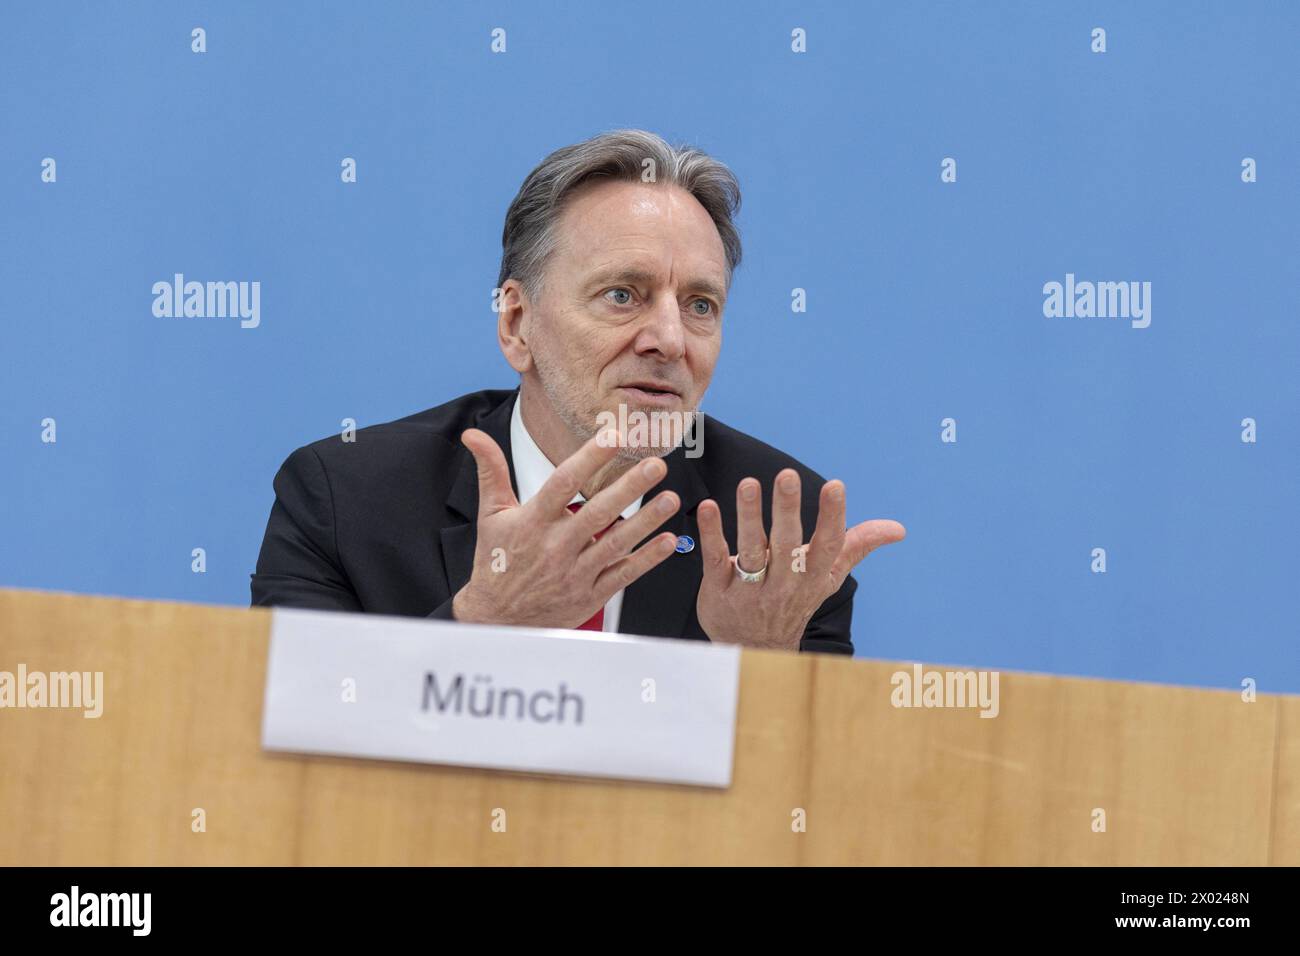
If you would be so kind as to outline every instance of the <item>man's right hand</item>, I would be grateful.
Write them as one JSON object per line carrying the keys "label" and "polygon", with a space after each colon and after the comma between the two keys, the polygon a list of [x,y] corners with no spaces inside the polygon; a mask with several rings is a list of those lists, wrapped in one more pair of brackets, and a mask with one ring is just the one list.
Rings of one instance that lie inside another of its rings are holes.
{"label": "man's right hand", "polygon": [[633,551],[633,547],[677,511],[681,501],[675,493],[666,490],[596,540],[594,536],[614,522],[626,507],[661,481],[668,467],[659,457],[640,461],[572,514],[566,507],[583,485],[617,454],[617,432],[598,434],[558,467],[535,496],[522,506],[514,494],[504,453],[490,436],[476,428],[464,431],[462,441],[476,460],[479,489],[476,551],[471,579],[454,597],[452,612],[456,621],[575,629],[592,617],[613,596],[673,554],[677,536],[665,531]]}

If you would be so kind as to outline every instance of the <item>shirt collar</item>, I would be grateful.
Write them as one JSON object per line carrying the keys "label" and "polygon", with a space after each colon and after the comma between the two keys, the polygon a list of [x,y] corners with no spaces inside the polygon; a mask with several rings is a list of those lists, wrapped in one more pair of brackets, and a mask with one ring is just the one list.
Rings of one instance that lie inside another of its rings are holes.
{"label": "shirt collar", "polygon": [[[521,411],[521,394],[517,392],[512,412],[510,428],[511,455],[515,474],[519,502],[523,504],[539,492],[556,467],[535,442],[523,423]],[[631,518],[641,507],[644,496],[640,496],[621,512],[624,519]],[[570,502],[586,502],[584,496],[579,492]]]}

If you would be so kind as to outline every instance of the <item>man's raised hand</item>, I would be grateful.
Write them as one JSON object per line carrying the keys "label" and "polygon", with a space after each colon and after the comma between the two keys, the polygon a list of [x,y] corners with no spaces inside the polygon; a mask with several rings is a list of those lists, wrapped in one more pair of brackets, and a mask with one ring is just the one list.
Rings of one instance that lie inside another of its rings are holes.
{"label": "man's raised hand", "polygon": [[533,498],[521,506],[514,494],[504,453],[490,436],[478,429],[465,430],[461,439],[476,460],[479,489],[476,550],[471,580],[454,596],[453,617],[459,621],[575,629],[592,617],[614,595],[673,554],[677,536],[666,531],[632,549],[679,509],[680,499],[666,490],[644,505],[629,519],[617,523],[597,540],[594,536],[614,522],[626,507],[662,480],[668,467],[659,457],[640,461],[572,514],[566,507],[581,487],[617,454],[617,433],[611,430],[596,435],[559,466]]}
{"label": "man's raised hand", "polygon": [[[844,483],[834,479],[821,488],[817,524],[810,543],[804,544],[800,510],[800,477],[791,467],[777,475],[773,488],[771,537],[765,534],[762,521],[761,486],[757,479],[745,478],[737,487],[737,554],[732,556],[723,531],[719,507],[712,499],[701,503],[697,511],[703,562],[703,577],[697,601],[697,614],[700,625],[713,642],[796,649],[817,607],[838,590],[854,566],[879,547],[901,540],[906,533],[902,525],[892,520],[869,520],[846,530],[846,505]],[[767,567],[760,582],[743,581],[736,572],[736,567],[754,574]]]}

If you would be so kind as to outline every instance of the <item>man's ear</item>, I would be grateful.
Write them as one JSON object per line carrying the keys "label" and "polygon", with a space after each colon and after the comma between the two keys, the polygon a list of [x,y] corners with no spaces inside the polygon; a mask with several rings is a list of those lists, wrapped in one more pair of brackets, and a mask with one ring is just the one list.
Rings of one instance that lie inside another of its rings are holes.
{"label": "man's ear", "polygon": [[532,368],[533,360],[525,335],[525,325],[531,325],[535,315],[535,308],[529,301],[520,283],[513,278],[506,281],[498,297],[498,342],[503,354],[513,369],[521,374]]}

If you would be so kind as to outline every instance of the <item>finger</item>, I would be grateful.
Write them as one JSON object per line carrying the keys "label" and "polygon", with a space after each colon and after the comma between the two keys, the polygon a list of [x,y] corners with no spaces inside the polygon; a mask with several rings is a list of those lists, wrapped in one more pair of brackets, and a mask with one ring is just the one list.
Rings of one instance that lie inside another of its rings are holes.
{"label": "finger", "polygon": [[614,482],[587,501],[575,516],[572,525],[573,533],[579,547],[596,534],[609,527],[628,506],[661,482],[667,471],[667,464],[661,459],[656,457],[644,460],[628,470]]}
{"label": "finger", "polygon": [[737,560],[742,570],[755,573],[763,569],[767,556],[767,540],[762,521],[761,486],[757,479],[748,476],[737,485],[737,504],[738,526]]}
{"label": "finger", "polygon": [[664,532],[609,567],[596,579],[593,590],[603,604],[617,592],[627,587],[675,552],[676,536],[669,532]]}
{"label": "finger", "polygon": [[461,440],[476,461],[479,495],[479,518],[486,517],[519,504],[511,484],[509,468],[503,452],[491,436],[480,430],[471,428],[462,433]]}
{"label": "finger", "polygon": [[819,508],[817,524],[809,545],[808,556],[808,573],[814,577],[819,577],[831,571],[843,548],[846,532],[846,496],[843,483],[837,479],[824,484],[819,497]]}
{"label": "finger", "polygon": [[[633,547],[652,533],[680,507],[680,500],[676,494],[670,491],[665,491],[641,507],[631,518],[614,524],[612,528],[586,548],[578,559],[593,564],[593,575],[626,556]],[[592,505],[588,504],[582,509],[583,513]]]}
{"label": "finger", "polygon": [[[792,575],[793,550],[803,546],[803,538],[800,511],[801,493],[801,482],[798,474],[793,468],[785,468],[777,475],[773,485],[772,498],[771,569],[768,575],[780,578]],[[751,570],[747,564],[744,569]]]}
{"label": "finger", "polygon": [[586,482],[595,475],[598,470],[614,458],[618,452],[618,432],[612,428],[599,431],[576,452],[558,466],[535,496],[537,507],[550,516],[558,515],[566,511],[568,505]]}
{"label": "finger", "polygon": [[722,590],[728,587],[735,578],[731,568],[731,556],[722,525],[720,508],[711,498],[699,503],[696,511],[703,567],[702,586]]}
{"label": "finger", "polygon": [[906,534],[906,530],[900,523],[890,520],[869,520],[856,525],[847,531],[844,546],[832,569],[837,581],[841,581],[854,567],[870,553],[880,547],[902,540]]}

